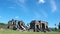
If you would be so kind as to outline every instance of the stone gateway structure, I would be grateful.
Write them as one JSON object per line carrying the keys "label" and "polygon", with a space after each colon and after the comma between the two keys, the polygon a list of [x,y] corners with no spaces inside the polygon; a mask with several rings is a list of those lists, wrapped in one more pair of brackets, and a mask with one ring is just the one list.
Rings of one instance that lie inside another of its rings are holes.
{"label": "stone gateway structure", "polygon": [[43,21],[39,20],[35,20],[31,21],[30,25],[30,29],[33,29],[34,32],[45,31],[49,30],[48,29],[48,22]]}
{"label": "stone gateway structure", "polygon": [[16,20],[12,19],[13,20],[9,20],[8,23],[8,27],[6,28],[14,30],[20,29],[21,30],[26,30],[26,27],[23,21]]}
{"label": "stone gateway structure", "polygon": [[13,20],[9,20],[8,23],[8,27],[6,28],[14,30],[19,30],[28,31],[26,30],[31,31],[33,30],[35,32],[39,32],[42,31],[40,32],[47,31],[48,31],[48,22],[39,20],[33,20],[30,22],[30,26],[28,30],[27,26],[25,26],[24,22],[20,20],[16,20],[12,19]]}

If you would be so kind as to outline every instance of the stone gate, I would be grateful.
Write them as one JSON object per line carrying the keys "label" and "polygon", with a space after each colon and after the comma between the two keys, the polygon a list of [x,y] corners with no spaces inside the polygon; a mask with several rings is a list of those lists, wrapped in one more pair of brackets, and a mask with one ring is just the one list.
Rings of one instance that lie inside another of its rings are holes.
{"label": "stone gate", "polygon": [[48,22],[43,21],[39,20],[35,20],[31,21],[30,25],[30,29],[33,29],[34,33],[35,32],[43,31],[48,29]]}

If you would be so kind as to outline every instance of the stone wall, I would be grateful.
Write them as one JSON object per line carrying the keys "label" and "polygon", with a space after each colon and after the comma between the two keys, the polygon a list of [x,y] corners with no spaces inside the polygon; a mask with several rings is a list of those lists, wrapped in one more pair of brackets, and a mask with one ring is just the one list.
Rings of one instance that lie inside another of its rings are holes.
{"label": "stone wall", "polygon": [[32,21],[31,21],[30,25],[30,29],[33,29],[33,31],[37,32],[46,30],[48,27],[48,26],[47,22],[44,21],[34,20]]}
{"label": "stone wall", "polygon": [[26,30],[24,22],[22,21],[11,19],[13,20],[9,20],[8,23],[8,29],[11,29],[15,30],[19,29],[22,30]]}

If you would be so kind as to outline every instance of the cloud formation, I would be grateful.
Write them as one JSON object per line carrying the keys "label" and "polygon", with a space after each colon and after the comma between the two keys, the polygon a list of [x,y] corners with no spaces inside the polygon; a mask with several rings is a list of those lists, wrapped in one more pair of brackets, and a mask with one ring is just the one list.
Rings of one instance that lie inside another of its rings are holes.
{"label": "cloud formation", "polygon": [[24,11],[25,12],[29,10],[27,9],[26,5],[26,1],[28,0],[16,0],[16,4],[20,6],[23,12]]}
{"label": "cloud formation", "polygon": [[27,0],[7,0],[13,3],[14,5],[8,7],[8,8],[13,9],[17,8],[15,6],[15,5],[20,7],[22,11],[26,11],[27,10],[26,3]]}
{"label": "cloud formation", "polygon": [[19,16],[14,17],[17,18],[19,18]]}
{"label": "cloud formation", "polygon": [[25,3],[26,0],[17,0],[21,3]]}
{"label": "cloud formation", "polygon": [[52,12],[54,12],[58,9],[57,8],[56,4],[54,0],[51,0],[50,4],[51,3]]}
{"label": "cloud formation", "polygon": [[38,0],[39,5],[41,3],[45,3],[45,0]]}

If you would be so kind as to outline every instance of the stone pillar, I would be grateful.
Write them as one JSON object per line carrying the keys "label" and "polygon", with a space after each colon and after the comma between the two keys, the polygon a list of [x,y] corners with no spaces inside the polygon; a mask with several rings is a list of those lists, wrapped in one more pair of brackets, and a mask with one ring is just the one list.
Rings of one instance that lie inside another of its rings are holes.
{"label": "stone pillar", "polygon": [[41,24],[41,32],[42,30],[42,22]]}
{"label": "stone pillar", "polygon": [[46,22],[45,24],[45,30],[46,28]]}
{"label": "stone pillar", "polygon": [[35,25],[35,29],[34,27],[36,33],[36,23]]}

